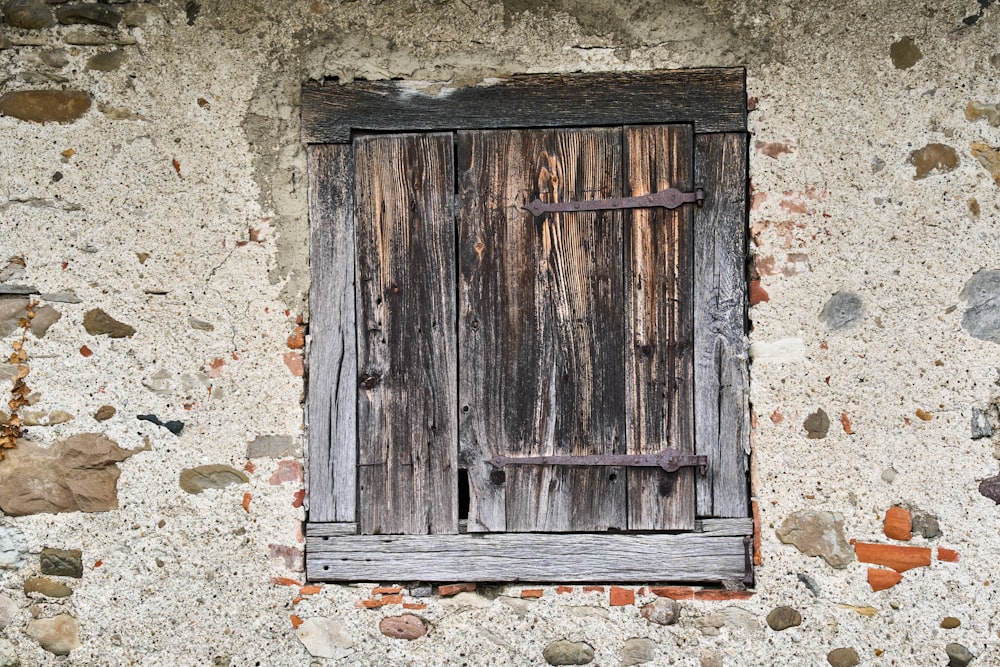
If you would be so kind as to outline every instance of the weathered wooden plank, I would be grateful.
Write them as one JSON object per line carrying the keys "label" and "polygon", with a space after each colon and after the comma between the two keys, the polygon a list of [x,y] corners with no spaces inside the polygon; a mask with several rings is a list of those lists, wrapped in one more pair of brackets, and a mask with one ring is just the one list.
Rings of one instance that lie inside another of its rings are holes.
{"label": "weathered wooden plank", "polygon": [[[626,392],[629,453],[653,453],[667,446],[686,453],[694,453],[693,410],[694,395],[691,248],[693,215],[691,204],[672,210],[660,208],[641,208],[629,210],[626,240],[626,354]],[[687,191],[693,187],[693,137],[691,125],[629,127],[625,129],[626,167],[630,194],[634,196],[658,192],[672,187]],[[629,530],[692,529],[695,517],[695,470],[686,467],[672,473],[656,468],[630,468],[628,475]]]}
{"label": "weathered wooden plank", "polygon": [[[753,535],[753,523],[751,518],[700,519],[695,521],[694,532],[704,534],[710,534],[716,536],[740,536]],[[332,523],[306,522],[305,533],[307,537],[315,537],[353,535],[359,534],[357,524],[352,522],[342,523]],[[463,522],[459,521],[460,532],[465,532],[460,529]]]}
{"label": "weathered wooden plank", "polygon": [[718,536],[698,533],[586,534],[481,533],[477,534],[430,536],[354,536],[306,537],[306,574],[310,581],[532,581],[553,582],[709,582],[743,578],[746,559],[743,536]]}
{"label": "weathered wooden plank", "polygon": [[455,300],[455,241],[452,202],[454,190],[453,150],[451,134],[371,136],[355,140],[358,297],[358,341],[359,521],[361,533],[457,533],[457,464]]}
{"label": "weathered wooden plank", "polygon": [[393,81],[360,81],[344,84],[310,82],[302,88],[302,135],[304,143],[348,142],[351,130],[388,130],[395,131],[539,127],[606,126],[628,124],[694,123],[697,132],[729,132],[746,130],[746,103],[745,70],[741,68],[586,74],[546,74],[487,80],[476,86],[451,88],[447,84]]}
{"label": "weathered wooden plank", "polygon": [[747,137],[743,133],[700,135],[696,142],[696,181],[706,188],[706,204],[695,212],[695,317],[696,450],[709,457],[708,476],[698,478],[698,515],[730,518],[749,516],[747,471],[749,450],[749,389],[746,333],[747,293],[745,266],[747,247]]}
{"label": "weathered wooden plank", "polygon": [[356,508],[356,385],[357,371],[355,326],[354,167],[351,147],[342,145],[309,146],[309,199],[312,285],[310,291],[310,341],[307,372],[308,506],[310,521],[354,521]]}
{"label": "weathered wooden plank", "polygon": [[535,131],[490,131],[459,134],[461,303],[460,350],[463,461],[468,465],[472,497],[469,530],[547,531],[624,529],[625,486],[620,470],[606,467],[514,466],[505,467],[505,521],[500,524],[495,472],[484,461],[497,452],[511,455],[624,453],[621,273],[622,237],[620,212],[550,214],[537,219],[519,207],[538,196],[547,202],[618,196],[621,188],[621,134],[619,129]]}

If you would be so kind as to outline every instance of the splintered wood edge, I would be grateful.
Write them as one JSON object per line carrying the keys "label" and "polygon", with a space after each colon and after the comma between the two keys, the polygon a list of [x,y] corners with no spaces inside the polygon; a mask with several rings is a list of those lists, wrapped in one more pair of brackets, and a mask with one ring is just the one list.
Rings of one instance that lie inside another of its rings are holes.
{"label": "splintered wood edge", "polygon": [[696,133],[747,131],[746,72],[744,68],[712,68],[662,71],[573,74],[535,74],[488,80],[473,86],[453,88],[442,82],[387,81],[358,81],[347,84],[308,82],[302,86],[302,143],[347,143],[353,130],[391,131],[395,132],[499,128],[597,126],[637,124],[694,123]]}

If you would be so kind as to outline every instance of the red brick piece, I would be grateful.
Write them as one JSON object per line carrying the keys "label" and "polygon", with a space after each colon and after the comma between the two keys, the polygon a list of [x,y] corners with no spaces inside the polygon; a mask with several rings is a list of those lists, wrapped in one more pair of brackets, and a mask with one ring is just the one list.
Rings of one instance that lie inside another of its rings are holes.
{"label": "red brick piece", "polygon": [[854,546],[859,561],[889,567],[900,573],[918,567],[929,566],[931,561],[931,549],[922,547],[895,545],[886,545],[858,542]]}
{"label": "red brick piece", "polygon": [[404,602],[402,606],[404,609],[413,610],[421,610],[426,609],[427,605],[423,603],[408,602]]}
{"label": "red brick piece", "polygon": [[937,557],[939,561],[950,562],[958,562],[960,559],[960,555],[956,550],[940,547],[937,550]]}
{"label": "red brick piece", "polygon": [[620,606],[633,605],[635,602],[635,592],[631,589],[613,586],[610,588],[610,606]]}
{"label": "red brick piece", "polygon": [[898,506],[892,506],[886,513],[883,531],[886,536],[894,540],[909,541],[912,537],[912,514],[907,510]]}
{"label": "red brick piece", "polygon": [[868,568],[868,582],[871,586],[873,591],[881,591],[892,587],[901,581],[902,575],[895,571],[891,570],[872,568]]}
{"label": "red brick piece", "polygon": [[606,590],[603,586],[583,586],[583,593],[593,592],[597,592],[602,593]]}
{"label": "red brick piece", "polygon": [[556,590],[557,594],[569,594],[573,592],[573,587],[569,586],[558,586]]}
{"label": "red brick piece", "polygon": [[542,597],[543,593],[543,589],[526,589],[521,591],[520,597],[524,599],[534,599]]}
{"label": "red brick piece", "polygon": [[765,289],[762,286],[760,280],[751,280],[749,283],[749,297],[750,305],[753,306],[763,302],[769,302],[769,295]]}
{"label": "red brick piece", "polygon": [[670,598],[676,600],[694,600],[695,589],[688,587],[653,587],[649,590],[657,596]]}
{"label": "red brick piece", "polygon": [[400,593],[403,589],[399,586],[394,586],[392,587],[378,587],[374,588],[371,592],[372,595],[383,595],[387,594],[391,595]]}
{"label": "red brick piece", "polygon": [[476,590],[476,583],[462,583],[460,584],[453,584],[443,585],[438,587],[438,595],[447,597],[455,595],[461,592],[470,592]]}

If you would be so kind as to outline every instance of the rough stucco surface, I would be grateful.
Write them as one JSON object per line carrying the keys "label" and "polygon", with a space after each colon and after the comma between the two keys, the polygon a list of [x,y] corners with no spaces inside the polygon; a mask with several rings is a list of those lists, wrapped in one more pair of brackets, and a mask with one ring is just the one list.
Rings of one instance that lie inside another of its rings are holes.
{"label": "rough stucco surface", "polygon": [[[0,518],[5,534],[23,534],[27,554],[3,559],[0,593],[17,607],[0,631],[25,665],[543,664],[545,647],[562,638],[594,647],[594,664],[620,664],[627,639],[651,638],[640,653],[658,665],[823,665],[832,648],[854,647],[865,665],[945,665],[945,644],[962,643],[982,666],[1000,663],[998,506],[977,492],[979,481],[998,473],[990,439],[970,440],[971,410],[985,407],[998,392],[997,344],[963,330],[964,287],[977,271],[998,269],[998,184],[970,152],[970,142],[1000,146],[1000,128],[964,115],[967,102],[1000,103],[1000,7],[986,7],[973,26],[962,22],[986,3],[856,2],[844,7],[812,2],[659,3],[426,1],[315,1],[146,4],[144,24],[110,33],[128,56],[116,70],[84,69],[88,58],[115,46],[68,45],[77,33],[109,35],[90,25],[23,30],[0,24],[10,48],[0,49],[3,92],[63,86],[87,91],[95,102],[79,121],[44,125],[0,117],[0,270],[10,256],[24,259],[23,275],[10,283],[33,285],[44,295],[73,290],[80,303],[51,302],[63,314],[42,339],[28,338],[34,410],[65,411],[74,419],[29,429],[28,439],[45,445],[81,432],[101,432],[127,450],[149,447],[121,463],[117,511]],[[379,621],[402,608],[360,609],[372,585],[327,586],[293,604],[298,587],[275,584],[272,577],[297,578],[301,487],[294,459],[254,458],[246,482],[189,495],[177,483],[182,470],[213,464],[245,468],[247,442],[264,435],[302,437],[301,380],[286,342],[306,306],[308,257],[304,151],[298,141],[298,89],[307,78],[412,78],[461,84],[514,73],[667,68],[745,64],[755,109],[750,115],[754,266],[766,295],[750,312],[758,358],[752,370],[756,488],[763,544],[755,597],[737,602],[684,602],[678,625],[652,625],[638,611],[654,595],[640,593],[636,605],[609,607],[607,594],[575,592],[522,600],[519,586],[421,600],[428,633],[412,642],[380,634]],[[912,544],[955,549],[962,558],[908,571],[899,585],[873,593],[861,561],[838,570],[777,540],[774,529],[798,510],[824,510],[842,515],[846,537],[885,543],[880,520],[891,505],[910,504],[939,517],[942,536]],[[85,571],[69,598],[25,597],[22,582],[37,573],[41,548],[82,549]],[[80,647],[59,659],[24,633],[29,620],[62,613],[78,618]],[[934,142],[954,147],[959,163],[916,178],[910,153]],[[863,307],[849,328],[829,328],[820,312],[838,291],[858,295]],[[291,614],[331,631],[331,658],[312,657],[292,629]],[[83,314],[95,307],[137,329],[131,337],[113,339],[84,331]],[[763,619],[781,604],[801,611],[802,625],[776,633]],[[889,48],[908,35],[923,55],[905,70],[894,65]],[[809,440],[802,421],[819,408],[832,417],[827,437]],[[185,423],[179,436],[135,416],[147,414]],[[66,48],[66,66],[42,65],[42,53]],[[91,415],[104,404],[118,414],[98,424]],[[938,627],[946,615],[961,619],[954,630]]]}

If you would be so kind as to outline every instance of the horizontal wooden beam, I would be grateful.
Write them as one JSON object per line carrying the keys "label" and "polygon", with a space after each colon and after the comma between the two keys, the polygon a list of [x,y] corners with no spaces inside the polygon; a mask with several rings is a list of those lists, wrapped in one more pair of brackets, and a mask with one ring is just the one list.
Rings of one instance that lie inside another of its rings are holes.
{"label": "horizontal wooden beam", "polygon": [[744,578],[746,555],[743,535],[729,535],[735,523],[717,533],[565,534],[510,533],[442,535],[319,535],[315,523],[306,538],[306,568],[309,581],[383,581],[598,582],[714,582]]}
{"label": "horizontal wooden beam", "polygon": [[393,132],[532,127],[581,127],[638,124],[693,123],[696,132],[742,132],[747,129],[745,71],[742,67],[661,71],[584,74],[538,74],[486,80],[475,86],[455,88],[440,82],[384,81],[357,81],[348,84],[309,82],[302,89],[302,138],[304,143],[344,143],[350,141],[351,131],[389,131]]}

